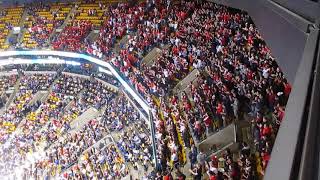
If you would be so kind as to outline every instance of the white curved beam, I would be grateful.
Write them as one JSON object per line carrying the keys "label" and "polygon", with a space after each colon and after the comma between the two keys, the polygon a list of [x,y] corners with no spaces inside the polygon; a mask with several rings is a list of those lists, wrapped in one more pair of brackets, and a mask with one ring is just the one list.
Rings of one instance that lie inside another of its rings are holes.
{"label": "white curved beam", "polygon": [[[88,61],[96,64],[102,67],[109,69],[114,77],[116,77],[118,80],[123,86],[141,106],[145,111],[149,113],[150,108],[146,102],[135,92],[132,88],[119,74],[113,67],[110,63],[101,60],[94,57],[88,56],[88,55],[71,52],[58,51],[44,50],[38,51],[40,50],[35,50],[33,51],[4,51],[0,53],[0,57],[4,57],[21,56],[28,55],[43,56],[55,56],[71,58],[75,58],[84,59]],[[35,63],[37,62],[30,61],[30,63]]]}

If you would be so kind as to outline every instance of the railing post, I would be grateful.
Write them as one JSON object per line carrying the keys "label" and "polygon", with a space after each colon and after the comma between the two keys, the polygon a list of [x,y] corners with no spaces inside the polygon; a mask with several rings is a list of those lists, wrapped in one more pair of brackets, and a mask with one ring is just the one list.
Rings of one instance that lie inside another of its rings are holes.
{"label": "railing post", "polygon": [[154,161],[155,169],[158,169],[157,156],[157,150],[156,143],[155,134],[155,130],[153,121],[153,117],[152,114],[151,109],[149,109],[148,116],[150,124],[151,137],[152,143],[153,157]]}

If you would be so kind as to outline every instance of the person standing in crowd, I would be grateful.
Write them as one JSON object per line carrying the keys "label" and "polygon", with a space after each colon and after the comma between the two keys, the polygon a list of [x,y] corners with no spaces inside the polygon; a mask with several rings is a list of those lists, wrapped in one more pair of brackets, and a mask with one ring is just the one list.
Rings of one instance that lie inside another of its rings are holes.
{"label": "person standing in crowd", "polygon": [[195,168],[189,169],[189,171],[193,177],[194,180],[201,180],[202,178],[202,168],[200,164],[198,163],[193,167]]}
{"label": "person standing in crowd", "polygon": [[189,157],[191,168],[192,169],[194,168],[192,167],[196,164],[197,160],[197,157],[198,155],[196,146],[194,144],[191,146],[191,150],[189,152]]}
{"label": "person standing in crowd", "polygon": [[173,178],[171,173],[168,169],[165,173],[164,177],[163,175],[163,180],[173,180]]}
{"label": "person standing in crowd", "polygon": [[177,169],[176,174],[177,179],[175,180],[186,180],[186,175],[182,173],[180,169]]}
{"label": "person standing in crowd", "polygon": [[202,150],[200,150],[199,154],[197,156],[197,161],[199,165],[200,165],[202,169],[204,169],[206,161],[206,156]]}

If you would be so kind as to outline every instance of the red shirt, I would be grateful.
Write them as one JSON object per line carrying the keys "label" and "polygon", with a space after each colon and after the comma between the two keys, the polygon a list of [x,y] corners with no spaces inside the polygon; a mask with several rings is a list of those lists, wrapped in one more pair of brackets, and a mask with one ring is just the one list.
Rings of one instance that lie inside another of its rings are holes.
{"label": "red shirt", "polygon": [[172,97],[171,104],[175,105],[176,103],[177,105],[177,98],[175,96],[173,99]]}
{"label": "red shirt", "polygon": [[223,108],[221,103],[219,103],[217,107],[217,114],[221,114],[223,112]]}
{"label": "red shirt", "polygon": [[291,85],[288,83],[287,82],[284,86],[284,93],[286,97],[288,97],[291,91]]}
{"label": "red shirt", "polygon": [[270,155],[268,154],[264,154],[264,156],[262,158],[265,163],[266,161],[266,165],[270,159]]}
{"label": "red shirt", "polygon": [[271,133],[271,128],[269,127],[265,127],[264,129],[263,127],[262,134],[265,136],[272,134]]}
{"label": "red shirt", "polygon": [[210,126],[212,122],[210,118],[210,116],[209,118],[208,116],[204,118],[204,120],[205,126],[209,127]]}
{"label": "red shirt", "polygon": [[253,73],[250,71],[248,71],[247,76],[248,79],[251,80],[253,79]]}
{"label": "red shirt", "polygon": [[284,117],[285,113],[284,111],[280,110],[279,109],[278,116],[279,120],[282,121]]}
{"label": "red shirt", "polygon": [[184,101],[184,107],[186,110],[187,111],[191,110],[191,104],[186,101],[185,103]]}
{"label": "red shirt", "polygon": [[269,93],[268,96],[268,100],[269,104],[274,104],[275,98],[276,97],[274,93]]}

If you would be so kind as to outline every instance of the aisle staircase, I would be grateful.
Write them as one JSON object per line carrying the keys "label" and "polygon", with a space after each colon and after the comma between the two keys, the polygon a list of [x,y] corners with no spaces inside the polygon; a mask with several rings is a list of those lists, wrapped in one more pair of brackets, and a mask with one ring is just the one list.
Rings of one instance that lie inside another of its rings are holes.
{"label": "aisle staircase", "polygon": [[[47,100],[50,95],[51,94],[53,85],[57,82],[58,78],[56,76],[56,79],[54,81],[49,87],[47,91],[38,91],[35,95],[34,97],[29,104],[32,104],[35,103],[38,99],[41,103],[42,104]],[[21,127],[27,120],[25,117],[19,124],[17,127],[17,129],[20,129]],[[40,107],[35,111],[38,111],[41,106]]]}
{"label": "aisle staircase", "polygon": [[24,24],[26,20],[28,13],[26,9],[24,9],[24,11],[21,17],[18,27],[20,27],[20,32],[18,34],[14,34],[14,31],[12,30],[10,31],[6,41],[7,44],[11,46],[10,41],[9,43],[10,38],[14,38],[12,37],[16,36],[16,41],[18,45],[22,36],[23,37],[25,35],[22,35],[23,30]]}
{"label": "aisle staircase", "polygon": [[99,30],[92,30],[88,35],[86,38],[89,42],[95,42],[99,36]]}
{"label": "aisle staircase", "polygon": [[[49,96],[53,91],[53,87],[59,80],[59,75],[57,74],[54,81],[52,83],[48,88],[47,94],[44,95],[46,96],[43,96],[40,100],[42,103],[46,101]],[[59,71],[58,69],[57,73]]]}
{"label": "aisle staircase", "polygon": [[141,63],[146,65],[147,66],[152,66],[157,59],[161,54],[162,50],[160,48],[156,47],[154,48],[152,49],[154,50],[152,50],[143,58]]}
{"label": "aisle staircase", "polygon": [[[13,91],[10,93],[3,92],[5,93],[1,96],[7,96],[7,97],[6,101],[4,105],[0,110],[0,114],[1,114],[8,108],[12,101],[15,96],[16,93]],[[9,98],[8,96],[9,94]]]}
{"label": "aisle staircase", "polygon": [[69,110],[74,103],[74,99],[77,100],[80,98],[81,98],[81,97],[86,90],[85,88],[81,90],[76,96],[72,96],[68,97],[69,99],[68,104],[65,106],[64,111],[65,111]]}
{"label": "aisle staircase", "polygon": [[20,80],[22,78],[18,78],[16,84],[15,84],[13,93],[11,94],[4,107],[6,109],[10,106],[16,95],[16,94],[19,90]]}
{"label": "aisle staircase", "polygon": [[202,72],[197,69],[195,69],[191,71],[185,78],[180,81],[179,82],[173,89],[173,92],[177,94],[183,92],[183,91],[187,93],[188,94],[190,93],[190,89],[187,87],[191,84],[194,84],[197,88],[197,84],[196,84],[198,79],[197,75],[201,73]]}
{"label": "aisle staircase", "polygon": [[129,35],[125,35],[120,41],[116,43],[113,49],[113,52],[117,54],[120,53],[121,49],[123,48],[126,43],[127,45],[129,38],[128,40]]}
{"label": "aisle staircase", "polygon": [[100,113],[99,111],[92,107],[91,107],[83,113],[78,117],[71,122],[70,127],[71,125],[71,130],[69,132],[71,133],[77,131],[78,131],[86,124],[91,120],[96,118]]}
{"label": "aisle staircase", "polygon": [[63,31],[63,29],[67,26],[70,21],[72,21],[72,17],[73,15],[76,11],[76,8],[77,7],[73,6],[69,13],[64,21],[64,23],[59,27],[53,30],[48,39],[48,42],[50,48],[52,43],[52,41],[54,36],[58,35],[59,33]]}
{"label": "aisle staircase", "polygon": [[63,25],[59,27],[59,29],[63,29],[67,26],[69,22],[73,20],[73,15],[75,14],[76,10],[76,6],[73,6],[71,10],[65,20],[63,24],[61,24]]}
{"label": "aisle staircase", "polygon": [[23,28],[24,25],[27,17],[28,15],[28,10],[26,9],[25,8],[23,14],[19,23],[19,27],[22,28]]}
{"label": "aisle staircase", "polygon": [[28,31],[24,28],[23,27],[18,35],[17,39],[17,43],[20,44],[23,42],[23,39],[25,35],[27,32]]}
{"label": "aisle staircase", "polygon": [[41,101],[42,102],[41,100],[43,100],[43,98],[47,95],[48,91],[40,91],[36,92],[36,93],[32,99],[29,103],[29,104],[33,104],[37,102],[37,101]]}

